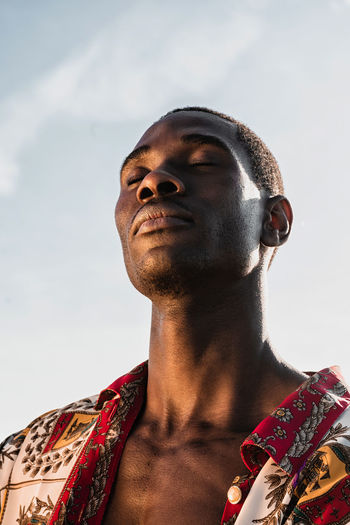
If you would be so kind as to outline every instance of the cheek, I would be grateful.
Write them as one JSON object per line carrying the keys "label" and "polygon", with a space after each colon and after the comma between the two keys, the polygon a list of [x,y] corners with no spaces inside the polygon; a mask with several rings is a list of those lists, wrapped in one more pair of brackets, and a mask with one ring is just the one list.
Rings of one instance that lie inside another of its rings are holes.
{"label": "cheek", "polygon": [[247,258],[249,269],[251,269],[259,263],[260,257],[261,220],[262,221],[260,208],[255,201],[246,201],[244,208],[242,226],[242,236],[241,240],[242,246],[242,250],[245,254]]}
{"label": "cheek", "polygon": [[118,218],[119,214],[118,209],[118,204],[119,200],[118,200],[115,206],[114,213],[114,218],[116,226],[119,232],[118,222]]}
{"label": "cheek", "polygon": [[246,243],[252,248],[257,246],[260,242],[261,230],[261,223],[262,219],[260,207],[258,202],[253,199],[252,200],[246,201],[242,203],[242,210],[241,217],[242,231],[246,239]]}
{"label": "cheek", "polygon": [[222,204],[220,216],[221,218],[221,227],[227,242],[231,245],[232,249],[241,251],[242,256],[255,250],[260,245],[261,225],[262,220],[259,202],[254,199],[243,201],[234,198],[225,200]]}
{"label": "cheek", "polygon": [[131,212],[129,208],[128,202],[126,198],[121,194],[118,199],[115,208],[115,214],[114,212],[115,219],[115,223],[120,237],[122,241],[127,237],[128,223],[128,218]]}

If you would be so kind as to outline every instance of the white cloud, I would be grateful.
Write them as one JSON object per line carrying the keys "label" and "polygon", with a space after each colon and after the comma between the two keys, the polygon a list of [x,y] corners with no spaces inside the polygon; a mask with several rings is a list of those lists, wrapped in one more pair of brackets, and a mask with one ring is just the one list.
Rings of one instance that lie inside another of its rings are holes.
{"label": "white cloud", "polygon": [[14,95],[0,104],[0,193],[9,193],[15,189],[15,182],[20,170],[19,157],[22,150],[36,138],[38,131],[52,115],[61,113],[71,117],[119,121],[132,118],[143,118],[163,108],[168,103],[180,93],[184,95],[201,95],[224,80],[237,57],[253,44],[260,34],[260,21],[252,11],[239,11],[223,2],[220,9],[217,5],[201,10],[194,5],[189,7],[185,19],[179,9],[156,4],[157,9],[139,5],[125,12],[104,29],[81,54],[70,57],[33,83],[31,88]]}
{"label": "white cloud", "polygon": [[350,6],[350,0],[330,0],[330,6],[334,11],[338,11],[347,6]]}
{"label": "white cloud", "polygon": [[0,194],[7,194],[11,193],[14,189],[15,181],[18,175],[19,169],[16,161],[9,155],[7,157],[0,151]]}

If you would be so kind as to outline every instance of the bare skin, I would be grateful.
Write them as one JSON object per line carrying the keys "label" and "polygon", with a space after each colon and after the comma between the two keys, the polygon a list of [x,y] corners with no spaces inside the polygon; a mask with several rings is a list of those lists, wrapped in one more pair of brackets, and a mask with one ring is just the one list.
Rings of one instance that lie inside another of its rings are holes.
{"label": "bare skin", "polygon": [[[239,453],[241,442],[266,416],[306,379],[305,375],[289,366],[276,355],[268,340],[265,315],[266,272],[273,249],[287,240],[292,220],[289,202],[282,196],[269,197],[260,192],[249,176],[242,152],[240,158],[231,125],[214,116],[193,112],[189,114],[180,113],[168,117],[149,128],[134,149],[140,153],[128,161],[122,171],[120,196],[116,210],[116,220],[122,243],[127,270],[135,287],[152,300],[152,316],[148,379],[145,405],[128,438],[103,523],[107,525],[195,524],[211,525],[220,523],[226,500],[226,493],[234,476],[248,473]],[[193,140],[194,133],[219,138],[228,149],[212,142]]]}

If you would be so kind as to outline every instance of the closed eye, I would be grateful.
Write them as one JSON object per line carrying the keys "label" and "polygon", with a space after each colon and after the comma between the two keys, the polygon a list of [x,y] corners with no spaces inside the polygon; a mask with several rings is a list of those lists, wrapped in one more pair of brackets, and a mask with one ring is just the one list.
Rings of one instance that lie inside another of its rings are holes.
{"label": "closed eye", "polygon": [[127,186],[130,186],[138,182],[142,181],[144,177],[142,176],[143,177],[138,177],[130,178],[127,182]]}
{"label": "closed eye", "polygon": [[192,161],[191,166],[212,166],[215,164],[212,162],[208,162],[209,161],[205,162],[193,162]]}
{"label": "closed eye", "polygon": [[146,175],[149,171],[147,168],[141,167],[137,167],[129,172],[128,176],[126,179],[126,184],[128,187],[140,182],[141,182]]}

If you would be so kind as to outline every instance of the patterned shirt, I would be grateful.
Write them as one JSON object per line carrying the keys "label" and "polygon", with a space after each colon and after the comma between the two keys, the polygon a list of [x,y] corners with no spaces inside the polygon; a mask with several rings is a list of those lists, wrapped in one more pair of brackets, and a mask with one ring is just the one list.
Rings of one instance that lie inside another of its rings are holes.
{"label": "patterned shirt", "polygon": [[[295,392],[290,395],[246,438],[241,447],[242,460],[249,469],[249,475],[234,478],[228,492],[229,498],[223,511],[221,525],[290,525],[295,524],[342,525],[350,522],[350,394],[337,368],[333,367],[311,375]],[[98,396],[87,398],[37,418],[22,432],[12,435],[0,445],[0,525],[54,525],[72,524],[95,525],[101,524],[126,439],[144,401],[147,378],[147,362],[118,379]]]}

